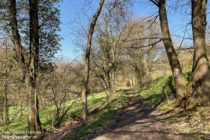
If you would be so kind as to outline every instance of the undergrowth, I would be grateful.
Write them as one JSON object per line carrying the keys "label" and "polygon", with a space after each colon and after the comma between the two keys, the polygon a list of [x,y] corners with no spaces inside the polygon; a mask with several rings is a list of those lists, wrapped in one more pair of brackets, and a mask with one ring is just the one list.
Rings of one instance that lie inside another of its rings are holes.
{"label": "undergrowth", "polygon": [[[158,108],[159,111],[162,112],[166,112],[169,110],[173,109],[175,106],[175,101],[174,99],[176,90],[174,84],[172,76],[165,75],[158,78],[151,82],[151,83],[147,89],[140,92],[140,94],[145,100],[149,101],[152,105],[156,106],[159,105]],[[191,74],[191,72],[187,72],[183,74],[187,82],[189,81]]]}

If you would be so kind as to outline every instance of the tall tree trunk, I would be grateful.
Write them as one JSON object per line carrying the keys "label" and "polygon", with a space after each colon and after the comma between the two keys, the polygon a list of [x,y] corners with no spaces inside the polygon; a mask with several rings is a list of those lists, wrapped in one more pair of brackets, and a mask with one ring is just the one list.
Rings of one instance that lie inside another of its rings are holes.
{"label": "tall tree trunk", "polygon": [[28,129],[29,133],[31,131],[37,131],[42,129],[41,126],[41,124],[39,116],[39,107],[37,94],[35,84],[34,86],[34,81],[32,80],[34,80],[30,74],[26,74],[28,75],[25,75],[25,84],[27,97],[28,103]]}
{"label": "tall tree trunk", "polygon": [[205,102],[210,100],[210,81],[209,64],[206,49],[206,40],[205,42],[206,26],[207,22],[206,21],[206,10],[207,0],[193,0],[191,1],[192,5],[192,23],[193,39],[194,47],[193,66],[192,70],[193,88],[193,92],[197,95],[203,98],[202,102]]}
{"label": "tall tree trunk", "polygon": [[8,63],[7,48],[7,43],[5,46],[5,77],[4,81],[5,79],[4,84],[4,105],[3,120],[4,124],[8,124],[9,120],[9,113],[8,98],[8,89],[9,91],[8,86],[8,66],[7,62]]}
{"label": "tall tree trunk", "polygon": [[29,0],[30,10],[29,9],[30,21],[30,49],[29,64],[25,64],[25,59],[23,53],[23,49],[21,44],[21,40],[18,28],[17,17],[16,18],[17,13],[16,6],[16,0],[9,0],[9,7],[11,28],[12,30],[13,43],[15,47],[16,55],[17,60],[22,70],[25,80],[26,95],[27,97],[29,110],[28,119],[28,127],[29,131],[35,131],[41,129],[41,128],[37,106],[37,102],[36,87],[36,79],[38,72],[38,65],[39,45],[38,24],[38,0]]}
{"label": "tall tree trunk", "polygon": [[41,126],[39,118],[38,102],[37,91],[37,78],[38,74],[39,54],[39,35],[38,12],[38,0],[29,0],[29,7],[30,25],[30,55],[29,68],[29,72],[26,76],[26,81],[28,88],[29,104],[29,123],[29,131],[36,131],[41,129]]}
{"label": "tall tree trunk", "polygon": [[111,51],[112,55],[112,66],[113,64],[112,68],[113,67],[111,71],[111,80],[112,94],[115,94],[115,83],[116,69],[116,61],[115,63],[116,57],[116,45],[113,45],[113,48],[111,49],[112,53]]}
{"label": "tall tree trunk", "polygon": [[100,2],[96,12],[93,17],[89,27],[88,33],[88,37],[86,38],[88,38],[87,47],[85,51],[84,66],[85,64],[84,71],[84,84],[82,88],[82,96],[81,94],[83,109],[83,119],[85,120],[87,117],[88,112],[87,105],[87,95],[89,92],[89,78],[90,62],[90,55],[92,44],[92,38],[94,30],[96,23],[101,11],[103,6],[104,0],[100,0]]}
{"label": "tall tree trunk", "polygon": [[176,88],[176,90],[177,104],[180,105],[180,104],[183,100],[185,96],[187,91],[186,84],[183,74],[181,66],[179,61],[178,58],[177,54],[174,48],[172,40],[170,34],[167,17],[166,8],[166,4],[165,0],[160,0],[159,3],[159,13],[160,21],[162,36],[163,41],[168,58],[172,72]]}

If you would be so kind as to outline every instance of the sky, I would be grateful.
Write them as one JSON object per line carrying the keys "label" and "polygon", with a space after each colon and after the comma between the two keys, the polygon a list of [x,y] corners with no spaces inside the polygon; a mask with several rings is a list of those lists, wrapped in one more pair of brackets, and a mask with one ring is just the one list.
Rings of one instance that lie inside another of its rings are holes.
{"label": "sky", "polygon": [[[60,51],[55,55],[58,57],[62,57],[68,59],[74,59],[81,58],[82,52],[80,48],[76,45],[75,40],[82,40],[81,32],[77,29],[83,27],[87,29],[88,25],[87,27],[89,21],[97,7],[99,2],[99,0],[62,0],[60,3],[60,9],[61,29],[60,34],[62,38],[61,43],[60,41],[61,47],[61,51]],[[186,26],[190,21],[190,16],[189,11],[183,10],[179,10],[178,8],[174,7],[174,3],[172,3],[176,0],[170,0],[167,4],[167,10],[169,25],[170,30],[171,34],[176,35],[183,36]],[[133,19],[136,19],[154,14],[158,10],[153,4],[148,1],[150,0],[133,0],[132,11],[133,15]],[[174,42],[178,43],[182,42],[180,37],[172,36]],[[187,35],[185,36],[191,36],[191,25],[186,28],[189,30]],[[190,41],[185,40],[185,44],[190,44]],[[80,27],[77,26],[79,25]]]}

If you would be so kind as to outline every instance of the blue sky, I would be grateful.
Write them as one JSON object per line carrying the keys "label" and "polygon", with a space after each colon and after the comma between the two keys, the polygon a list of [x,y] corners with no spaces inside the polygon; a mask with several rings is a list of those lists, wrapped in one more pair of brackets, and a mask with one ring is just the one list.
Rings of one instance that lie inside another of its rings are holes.
{"label": "blue sky", "polygon": [[[88,24],[90,18],[96,9],[98,4],[99,0],[63,0],[60,4],[61,16],[61,30],[60,34],[63,39],[61,41],[61,51],[57,52],[57,56],[61,56],[65,58],[72,59],[77,58],[81,56],[81,51],[77,48],[80,48],[75,44],[74,40],[80,38],[77,28],[79,28],[77,24],[80,24],[84,26]],[[172,34],[183,36],[186,24],[190,22],[190,15],[186,14],[186,12],[182,10],[182,11],[175,8],[176,10],[172,7],[174,0],[169,0],[168,7],[168,17],[171,35]],[[157,8],[151,4],[148,0],[133,0],[132,13],[133,11],[133,18],[138,18],[147,16],[152,14],[157,11]],[[174,41],[175,42],[179,43],[180,39],[173,37]],[[189,25],[188,29],[192,28]],[[189,35],[191,34],[189,30]],[[189,42],[186,43],[190,44]]]}

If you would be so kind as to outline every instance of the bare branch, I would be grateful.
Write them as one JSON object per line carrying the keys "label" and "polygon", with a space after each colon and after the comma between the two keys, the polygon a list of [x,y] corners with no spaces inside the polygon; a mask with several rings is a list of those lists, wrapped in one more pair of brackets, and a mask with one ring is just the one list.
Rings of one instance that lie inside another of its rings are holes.
{"label": "bare branch", "polygon": [[125,39],[121,41],[125,42],[129,42],[138,41],[139,39],[139,41],[143,40],[156,39],[162,39],[162,37],[145,37],[141,38],[138,38],[130,40],[125,40]]}
{"label": "bare branch", "polygon": [[156,21],[159,16],[160,15],[156,15],[153,19],[152,23],[151,23],[147,29],[147,30],[151,28],[152,26]]}
{"label": "bare branch", "polygon": [[148,46],[153,46],[161,42],[162,40],[163,39],[159,39],[158,41],[145,45],[143,45],[136,47],[125,47],[128,48],[132,48],[136,49],[150,47]]}
{"label": "bare branch", "polygon": [[150,0],[152,3],[158,7],[160,6],[158,5],[160,5],[158,0]]}

